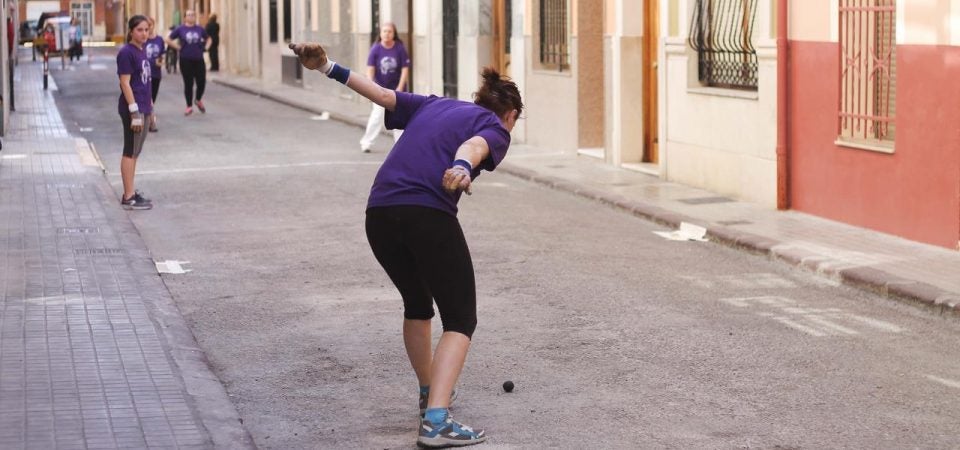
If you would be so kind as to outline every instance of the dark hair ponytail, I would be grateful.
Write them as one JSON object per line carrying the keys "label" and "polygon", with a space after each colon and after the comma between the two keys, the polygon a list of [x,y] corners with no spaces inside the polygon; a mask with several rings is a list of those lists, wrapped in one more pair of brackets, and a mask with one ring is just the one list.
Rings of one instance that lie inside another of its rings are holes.
{"label": "dark hair ponytail", "polygon": [[513,110],[517,110],[518,114],[522,113],[523,107],[522,100],[518,89],[515,83],[508,77],[501,76],[496,70],[490,67],[485,67],[482,72],[482,84],[478,91],[473,94],[474,99],[474,103],[492,111],[499,117],[503,117],[507,113]]}
{"label": "dark hair ponytail", "polygon": [[131,39],[131,33],[139,24],[149,20],[146,16],[137,14],[131,17],[128,21],[128,31],[126,37],[126,42],[129,43]]}

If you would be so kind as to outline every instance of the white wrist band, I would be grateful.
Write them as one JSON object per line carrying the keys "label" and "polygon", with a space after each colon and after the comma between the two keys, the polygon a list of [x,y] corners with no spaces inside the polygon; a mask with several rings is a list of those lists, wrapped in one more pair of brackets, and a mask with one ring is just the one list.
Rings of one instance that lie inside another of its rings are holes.
{"label": "white wrist band", "polygon": [[327,63],[323,66],[317,69],[328,76],[333,67],[335,63],[335,62],[329,59],[328,59]]}
{"label": "white wrist band", "polygon": [[138,104],[136,103],[132,103],[134,104],[129,104],[128,107],[130,113],[135,113],[139,111]]}

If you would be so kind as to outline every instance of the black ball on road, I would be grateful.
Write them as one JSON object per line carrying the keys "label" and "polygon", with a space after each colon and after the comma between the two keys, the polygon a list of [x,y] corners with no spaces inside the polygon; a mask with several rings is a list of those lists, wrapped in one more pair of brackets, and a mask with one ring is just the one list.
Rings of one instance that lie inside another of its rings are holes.
{"label": "black ball on road", "polygon": [[502,386],[504,391],[507,392],[512,392],[514,388],[514,383],[511,381],[505,381]]}

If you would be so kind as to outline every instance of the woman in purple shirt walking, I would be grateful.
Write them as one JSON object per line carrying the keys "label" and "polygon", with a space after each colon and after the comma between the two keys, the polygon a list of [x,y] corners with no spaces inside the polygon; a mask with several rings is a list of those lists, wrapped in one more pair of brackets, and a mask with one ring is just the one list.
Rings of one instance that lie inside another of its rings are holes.
{"label": "woman in purple shirt walking", "polygon": [[186,10],[183,24],[172,31],[169,36],[168,44],[179,52],[180,56],[179,64],[184,83],[184,92],[186,103],[186,109],[184,115],[188,116],[193,113],[194,93],[193,85],[196,81],[196,104],[201,113],[207,112],[202,99],[205,88],[206,76],[206,67],[202,54],[211,46],[211,40],[202,26],[197,25],[195,10]]}
{"label": "woman in purple shirt walking", "polygon": [[[457,217],[457,204],[463,192],[471,193],[471,182],[484,170],[493,171],[506,155],[510,142],[510,134],[523,108],[521,97],[515,84],[488,67],[482,71],[483,82],[472,103],[448,98],[424,96],[388,89],[327,59],[324,49],[318,44],[290,44],[301,63],[308,69],[318,70],[386,109],[386,128],[404,130],[375,177],[367,204],[366,235],[375,256],[401,294],[404,306],[403,335],[406,351],[419,383],[421,417],[417,444],[429,447],[463,446],[483,442],[487,437],[484,431],[465,426],[450,417],[449,406],[476,327],[476,287],[470,253]],[[431,348],[431,321],[436,303],[444,330],[434,353]]]}
{"label": "woman in purple shirt walking", "polygon": [[[371,47],[367,62],[367,77],[381,86],[392,90],[405,91],[409,73],[410,59],[401,40],[397,36],[396,25],[392,22],[384,22],[380,29],[378,41]],[[368,153],[383,126],[384,108],[373,102],[372,109],[364,134],[360,141],[361,150]],[[393,133],[395,143],[403,131],[394,129]]]}
{"label": "woman in purple shirt walking", "polygon": [[129,18],[127,42],[118,52],[116,59],[121,92],[118,102],[118,112],[121,117],[124,133],[124,144],[121,165],[121,174],[123,189],[121,204],[125,209],[139,210],[152,209],[152,202],[141,195],[134,187],[134,178],[137,160],[147,135],[143,125],[148,122],[152,116],[151,81],[151,63],[146,54],[144,48],[149,32],[148,18],[140,14]]}

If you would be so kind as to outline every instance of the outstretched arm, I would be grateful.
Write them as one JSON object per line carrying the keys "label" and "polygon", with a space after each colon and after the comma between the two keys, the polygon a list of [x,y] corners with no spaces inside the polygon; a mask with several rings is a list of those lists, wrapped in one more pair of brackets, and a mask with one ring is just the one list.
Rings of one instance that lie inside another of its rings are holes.
{"label": "outstretched arm", "polygon": [[297,55],[300,63],[307,69],[320,71],[342,83],[362,96],[383,107],[389,111],[394,111],[396,104],[396,95],[395,91],[381,87],[370,79],[358,73],[352,72],[348,69],[337,64],[327,58],[325,51],[319,44],[310,43],[306,44],[290,44],[289,48]]}

